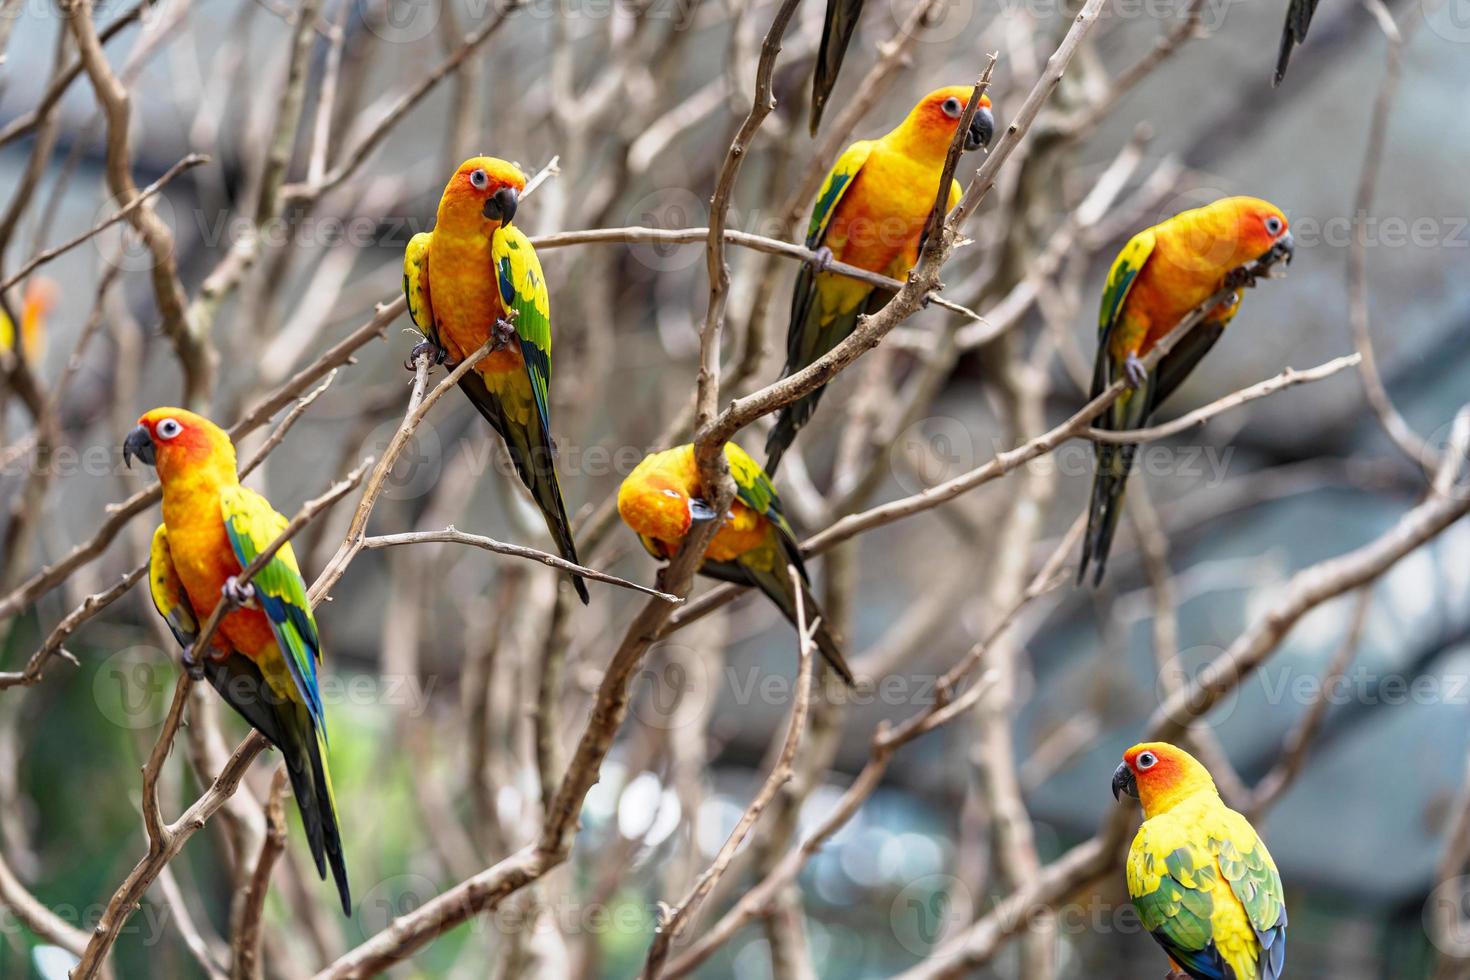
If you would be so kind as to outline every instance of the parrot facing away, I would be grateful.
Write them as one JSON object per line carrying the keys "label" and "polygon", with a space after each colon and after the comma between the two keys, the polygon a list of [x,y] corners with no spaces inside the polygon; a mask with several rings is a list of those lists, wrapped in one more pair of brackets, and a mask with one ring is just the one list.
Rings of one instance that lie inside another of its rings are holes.
{"label": "parrot facing away", "polygon": [[[237,576],[284,531],[288,523],[264,497],[239,483],[235,450],[227,434],[210,421],[184,409],[163,407],[146,412],[124,440],[123,455],[130,466],[133,456],[156,468],[163,491],[163,521],[153,536],[148,577],[154,605],[184,649],[183,661],[191,676],[207,678],[224,700],[281,751],[317,870],[325,880],[329,864],[345,916],[352,914],[350,893],[327,757],[327,734],[317,675],[323,651],[300,571],[288,541],[247,584],[238,583]],[[225,595],[237,606],[222,617],[207,651],[194,649],[202,626]]]}
{"label": "parrot facing away", "polygon": [[1224,805],[1206,768],[1186,752],[1167,742],[1137,744],[1126,751],[1111,780],[1115,799],[1124,793],[1140,800],[1145,818],[1130,848],[1125,869],[1129,894],[1145,928],[1168,954],[1173,968],[1170,978],[1202,980],[1278,980],[1284,974],[1287,916],[1281,877],[1263,842],[1245,817]]}
{"label": "parrot facing away", "polygon": [[[501,436],[517,471],[541,511],[562,558],[580,565],[555,469],[556,450],[550,431],[551,332],[548,294],[541,266],[529,239],[512,223],[527,178],[514,164],[483,155],[465,161],[449,181],[441,198],[433,231],[413,235],[404,257],[404,290],[411,319],[433,348],[457,362],[474,353],[493,334],[497,345],[458,383],[473,405]],[[586,585],[580,576],[571,577],[582,603],[589,601]]]}
{"label": "parrot facing away", "polygon": [[[1238,310],[1245,286],[1254,285],[1254,276],[1246,267],[1254,263],[1270,266],[1291,260],[1295,247],[1285,216],[1278,207],[1256,197],[1228,197],[1179,214],[1135,235],[1123,248],[1112,265],[1102,297],[1099,318],[1099,339],[1090,398],[1096,398],[1119,377],[1129,386],[1093,423],[1096,428],[1124,432],[1145,427],[1154,411],[1174,392],[1219,338]],[[1137,445],[1095,443],[1096,468],[1078,581],[1083,581],[1090,562],[1096,561],[1094,584],[1101,582]],[[1192,328],[1150,373],[1140,359],[1199,305],[1228,286],[1235,295],[1208,313],[1206,319]]]}
{"label": "parrot facing away", "polygon": [[0,348],[12,350],[18,350],[31,365],[39,364],[44,358],[46,346],[46,320],[55,304],[59,288],[55,282],[37,275],[28,281],[22,299],[19,330],[0,305]]}
{"label": "parrot facing away", "polygon": [[[805,246],[819,254],[819,262],[801,267],[793,291],[784,375],[793,374],[820,358],[852,333],[860,315],[882,308],[891,293],[825,269],[832,260],[903,280],[917,262],[921,238],[937,197],[946,157],[973,89],[956,85],[927,94],[897,127],[879,139],[857,141],[842,153],[821,187],[810,220]],[[774,475],[783,453],[814,412],[822,393],[820,387],[782,410],[768,438],[766,471]],[[983,94],[963,142],[967,151],[989,145],[995,127],[989,99]],[[960,184],[952,179],[948,207],[954,207],[963,192]]]}
{"label": "parrot facing away", "polygon": [[1289,0],[1287,15],[1284,24],[1278,58],[1273,78],[1273,87],[1279,86],[1285,75],[1290,58],[1295,46],[1304,43],[1318,0]]}
{"label": "parrot facing away", "polygon": [[[850,687],[855,680],[809,589],[800,548],[769,477],[749,455],[735,443],[726,443],[723,451],[738,493],[706,553],[700,572],[717,579],[757,588],[774,602],[789,621],[796,625],[796,592],[787,565],[795,566],[802,580],[803,606],[808,623],[823,617],[814,639],[823,657]],[[655,559],[672,560],[692,526],[717,517],[703,491],[692,443],[646,456],[620,485],[617,502],[620,516]]]}

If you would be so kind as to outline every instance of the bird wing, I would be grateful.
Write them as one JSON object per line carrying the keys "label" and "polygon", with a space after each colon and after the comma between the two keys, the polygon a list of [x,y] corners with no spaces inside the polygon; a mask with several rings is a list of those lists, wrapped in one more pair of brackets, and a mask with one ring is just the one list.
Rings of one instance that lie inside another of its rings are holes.
{"label": "bird wing", "polygon": [[[267,617],[301,702],[306,706],[319,732],[326,732],[316,673],[321,657],[320,639],[298,566],[289,542],[282,546],[252,579],[256,602]],[[284,531],[288,523],[259,493],[239,485],[221,490],[222,517],[236,558],[243,567],[248,565]]]}
{"label": "bird wing", "polygon": [[438,331],[433,315],[429,289],[428,263],[431,233],[421,232],[413,236],[405,250],[404,261],[403,289],[410,319],[426,338],[438,343]]}
{"label": "bird wing", "polygon": [[549,318],[549,297],[541,264],[530,241],[517,227],[502,225],[494,233],[491,240],[493,269],[502,306],[507,311],[515,311],[514,323],[540,421],[549,438],[549,378],[551,370],[551,330]]}
{"label": "bird wing", "polygon": [[148,571],[150,594],[156,608],[181,646],[189,648],[199,636],[200,624],[175,568],[169,546],[166,528],[161,523],[153,534]]}

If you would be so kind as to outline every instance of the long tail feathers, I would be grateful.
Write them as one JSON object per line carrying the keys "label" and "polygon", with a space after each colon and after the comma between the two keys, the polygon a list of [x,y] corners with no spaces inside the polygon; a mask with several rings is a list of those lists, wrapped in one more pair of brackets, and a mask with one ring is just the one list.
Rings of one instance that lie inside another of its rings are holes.
{"label": "long tail feathers", "polygon": [[208,679],[224,700],[281,751],[312,855],[320,876],[325,880],[329,864],[345,916],[352,916],[352,905],[335,803],[325,756],[325,746],[305,707],[275,695],[268,687],[258,667],[246,657],[237,654],[222,662],[206,661],[205,668]]}
{"label": "long tail feathers", "polygon": [[823,112],[835,85],[845,54],[862,12],[864,0],[828,0],[824,20],[823,31],[814,76],[810,116],[810,134],[816,136]]}
{"label": "long tail feathers", "polygon": [[[580,564],[555,469],[555,450],[548,435],[537,426],[527,427],[509,424],[501,409],[499,401],[489,390],[480,376],[470,371],[458,382],[473,405],[501,436],[522,481],[530,491],[543,515],[550,533],[562,558],[575,564]],[[573,574],[572,583],[584,605],[591,601],[584,579]]]}
{"label": "long tail feathers", "polygon": [[[850,688],[856,685],[855,678],[842,653],[836,638],[828,628],[826,619],[809,588],[802,583],[803,609],[807,623],[820,619],[814,639],[823,658]],[[779,572],[764,572],[746,567],[746,574],[753,584],[771,599],[793,625],[797,624],[795,598],[790,579],[784,569]]]}
{"label": "long tail feathers", "polygon": [[797,434],[814,413],[824,389],[818,388],[780,411],[775,424],[768,436],[766,444],[767,460],[765,466],[765,472],[773,477],[786,450],[794,440]]}
{"label": "long tail feathers", "polygon": [[1112,443],[1097,443],[1095,447],[1097,468],[1092,490],[1087,527],[1083,547],[1083,554],[1078,573],[1078,584],[1083,583],[1090,563],[1095,562],[1093,585],[1099,585],[1103,577],[1110,548],[1122,511],[1122,502],[1136,449],[1136,445],[1120,445]]}

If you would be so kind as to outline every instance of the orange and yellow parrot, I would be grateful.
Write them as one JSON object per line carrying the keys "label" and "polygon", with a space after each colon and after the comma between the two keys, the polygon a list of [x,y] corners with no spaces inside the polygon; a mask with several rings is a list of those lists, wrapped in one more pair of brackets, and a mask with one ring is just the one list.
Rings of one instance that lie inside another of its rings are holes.
{"label": "orange and yellow parrot", "polygon": [[[1115,258],[1103,293],[1099,317],[1099,341],[1090,398],[1095,398],[1120,377],[1130,387],[1092,423],[1097,428],[1124,432],[1145,427],[1154,411],[1174,392],[1219,338],[1239,308],[1244,289],[1256,280],[1248,266],[1275,268],[1277,261],[1289,263],[1295,247],[1284,213],[1277,207],[1256,197],[1229,197],[1180,214],[1135,235]],[[1090,562],[1096,562],[1094,584],[1102,578],[1137,445],[1095,443],[1096,467],[1078,582],[1083,580]],[[1227,286],[1236,293],[1190,330],[1150,374],[1140,360],[1196,307]]]}
{"label": "orange and yellow parrot", "polygon": [[[434,231],[413,235],[404,255],[404,290],[411,319],[439,354],[461,362],[494,335],[496,345],[459,383],[473,405],[501,436],[517,471],[539,507],[562,558],[580,565],[555,469],[556,450],[550,431],[551,334],[548,293],[540,263],[529,240],[512,222],[527,177],[511,163],[483,155],[465,161],[449,181],[440,200]],[[583,603],[590,601],[584,581],[575,575],[572,582]]]}
{"label": "orange and yellow parrot", "polygon": [[[795,373],[820,358],[853,332],[859,316],[884,306],[891,294],[866,283],[826,270],[832,260],[903,280],[917,262],[920,240],[938,194],[946,156],[973,89],[956,85],[927,94],[897,127],[879,139],[857,141],[844,151],[826,178],[813,209],[805,245],[819,254],[819,261],[800,270],[793,292],[784,375]],[[819,388],[782,410],[767,441],[767,472],[774,474],[787,447],[814,412],[823,390]],[[966,150],[988,145],[995,127],[988,97],[983,95],[964,139]],[[948,205],[953,208],[963,192],[957,181],[952,181]]]}
{"label": "orange and yellow parrot", "polygon": [[[318,873],[324,878],[329,864],[345,915],[352,915],[350,893],[327,757],[327,735],[317,676],[322,648],[302,577],[289,542],[246,584],[236,577],[282,533],[288,523],[261,495],[239,484],[235,450],[227,434],[208,420],[183,409],[163,407],[147,412],[126,438],[122,453],[130,466],[133,456],[156,468],[163,491],[163,522],[153,536],[148,579],[153,602],[184,650],[183,661],[191,676],[207,678],[226,702],[281,751]],[[207,650],[195,649],[199,631],[223,597],[236,606],[224,614]]]}
{"label": "orange and yellow parrot", "polygon": [[19,343],[18,349],[28,364],[39,364],[44,358],[46,346],[46,320],[54,306],[59,288],[56,283],[44,277],[36,276],[28,281],[22,300],[19,331],[0,305],[0,348],[17,351],[17,339]]}
{"label": "orange and yellow parrot", "polygon": [[[802,579],[802,602],[808,624],[823,616],[806,584],[806,574],[798,542],[769,478],[746,452],[734,443],[725,443],[725,457],[737,489],[736,498],[708,548],[700,571],[710,577],[756,588],[773,601],[790,622],[796,624],[796,589],[787,568],[794,565]],[[621,518],[639,537],[647,551],[658,560],[672,560],[692,526],[717,517],[704,494],[692,445],[685,445],[646,456],[620,485],[617,502]],[[854,677],[824,619],[814,638],[823,657],[850,687]]]}
{"label": "orange and yellow parrot", "polygon": [[1287,914],[1280,875],[1263,842],[1245,817],[1224,805],[1206,768],[1186,752],[1167,742],[1137,744],[1126,751],[1111,780],[1114,797],[1124,793],[1140,800],[1145,818],[1128,852],[1126,871],[1128,890],[1141,921],[1171,959],[1170,978],[1202,980],[1279,980],[1283,974],[1286,949]]}

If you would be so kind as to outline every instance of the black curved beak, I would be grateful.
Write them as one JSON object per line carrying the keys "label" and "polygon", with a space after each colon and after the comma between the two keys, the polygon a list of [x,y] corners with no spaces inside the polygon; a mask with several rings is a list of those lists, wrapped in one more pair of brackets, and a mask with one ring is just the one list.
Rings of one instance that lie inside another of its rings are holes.
{"label": "black curved beak", "polygon": [[1289,265],[1294,256],[1295,247],[1294,238],[1289,230],[1279,238],[1268,253],[1268,257],[1272,262],[1279,261]]}
{"label": "black curved beak", "polygon": [[716,519],[717,513],[704,499],[692,497],[688,499],[688,507],[692,526]]}
{"label": "black curved beak", "polygon": [[514,218],[518,204],[518,193],[513,187],[503,187],[497,191],[486,200],[482,210],[482,215],[487,219],[499,221],[503,225],[508,225]]}
{"label": "black curved beak", "polygon": [[130,431],[123,444],[122,451],[125,464],[131,469],[131,459],[135,456],[149,466],[155,465],[155,458],[154,445],[149,431],[140,424]]}
{"label": "black curved beak", "polygon": [[964,146],[965,151],[972,151],[980,147],[988,147],[994,135],[994,119],[991,109],[983,106],[975,112],[966,135]]}
{"label": "black curved beak", "polygon": [[1111,788],[1116,801],[1121,799],[1121,794],[1125,793],[1129,796],[1138,799],[1136,778],[1133,772],[1126,762],[1119,764],[1112,775]]}

